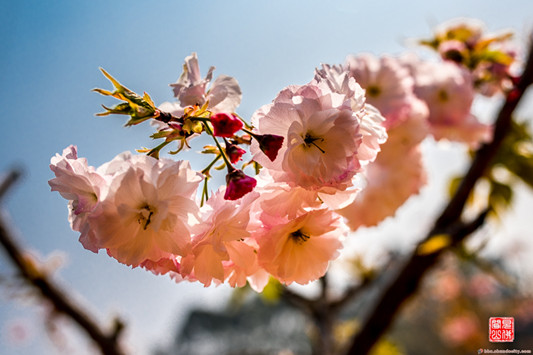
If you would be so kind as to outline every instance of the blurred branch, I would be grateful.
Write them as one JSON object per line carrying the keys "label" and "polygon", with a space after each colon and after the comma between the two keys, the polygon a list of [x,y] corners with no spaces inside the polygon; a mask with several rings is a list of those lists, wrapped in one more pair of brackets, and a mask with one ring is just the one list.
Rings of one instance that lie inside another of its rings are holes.
{"label": "blurred branch", "polygon": [[[54,306],[55,311],[68,317],[80,326],[94,341],[100,349],[102,354],[117,355],[125,354],[119,343],[119,338],[125,325],[120,320],[116,319],[112,331],[108,333],[101,329],[95,321],[77,305],[71,301],[71,297],[63,290],[57,287],[43,269],[36,259],[29,255],[18,245],[10,233],[4,218],[0,214],[0,243],[5,250],[7,255],[21,274],[22,278],[30,285],[39,290],[42,296]],[[21,175],[20,170],[12,170],[0,184],[0,200]]]}
{"label": "blurred branch", "polygon": [[483,258],[479,255],[477,250],[471,251],[469,250],[463,245],[455,249],[456,254],[463,260],[467,261],[477,268],[482,272],[491,276],[499,283],[504,286],[508,288],[512,288],[516,289],[518,286],[518,280],[516,276],[510,274],[506,271],[496,264],[494,260],[488,260]]}
{"label": "blurred branch", "polygon": [[347,354],[367,354],[390,325],[401,306],[409,297],[415,293],[424,275],[436,262],[439,256],[447,249],[458,244],[483,224],[488,211],[486,211],[479,215],[476,219],[469,223],[462,222],[461,217],[467,200],[477,182],[481,178],[495,156],[511,126],[513,113],[526,90],[533,82],[533,40],[530,46],[529,53],[525,68],[521,77],[515,88],[508,93],[505,101],[496,119],[493,138],[491,142],[484,144],[477,150],[471,165],[455,193],[441,214],[437,219],[432,229],[421,243],[425,243],[436,236],[445,235],[451,239],[448,246],[429,253],[420,253],[418,246],[402,267],[393,281],[384,290],[363,324],[360,332],[356,334],[349,349]]}
{"label": "blurred branch", "polygon": [[310,316],[315,324],[319,333],[315,340],[313,347],[313,354],[320,355],[334,354],[334,338],[333,333],[335,321],[343,308],[366,288],[375,279],[375,275],[365,275],[360,283],[348,287],[339,298],[333,299],[328,294],[329,285],[327,274],[319,279],[321,289],[318,297],[312,300],[292,291],[284,286],[282,290],[282,296],[291,304]]}
{"label": "blurred branch", "polygon": [[342,296],[338,299],[331,301],[329,306],[332,312],[338,313],[347,305],[357,296],[369,286],[375,278],[374,276],[366,276],[362,279],[361,283],[353,285],[347,288]]}
{"label": "blurred branch", "polygon": [[2,200],[7,192],[22,175],[22,170],[20,169],[15,168],[11,170],[8,173],[0,183],[0,201]]}

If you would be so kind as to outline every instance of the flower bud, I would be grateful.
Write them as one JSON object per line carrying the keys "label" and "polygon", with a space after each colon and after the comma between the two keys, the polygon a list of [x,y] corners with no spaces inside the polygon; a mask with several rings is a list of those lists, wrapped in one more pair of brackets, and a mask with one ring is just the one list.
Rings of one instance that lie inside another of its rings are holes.
{"label": "flower bud", "polygon": [[246,150],[245,150],[234,144],[227,144],[225,150],[226,154],[228,157],[231,163],[234,164],[238,162],[241,159],[242,155],[246,153]]}
{"label": "flower bud", "polygon": [[224,198],[226,200],[236,200],[240,198],[253,190],[257,183],[255,179],[244,174],[242,170],[235,169],[226,175],[226,180],[227,184],[225,193]]}
{"label": "flower bud", "polygon": [[272,161],[274,161],[283,143],[284,138],[281,136],[269,134],[263,135],[256,135],[254,136],[257,140],[260,146],[261,151]]}
{"label": "flower bud", "polygon": [[231,137],[238,131],[243,127],[243,122],[235,116],[231,114],[222,113],[218,113],[211,116],[211,122],[213,126],[214,130],[214,135],[221,137]]}

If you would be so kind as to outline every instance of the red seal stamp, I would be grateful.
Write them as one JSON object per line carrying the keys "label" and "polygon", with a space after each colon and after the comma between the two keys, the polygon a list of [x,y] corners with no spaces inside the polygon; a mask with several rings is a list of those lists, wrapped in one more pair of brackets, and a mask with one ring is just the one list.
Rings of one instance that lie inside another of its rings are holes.
{"label": "red seal stamp", "polygon": [[489,342],[514,342],[514,317],[489,317]]}

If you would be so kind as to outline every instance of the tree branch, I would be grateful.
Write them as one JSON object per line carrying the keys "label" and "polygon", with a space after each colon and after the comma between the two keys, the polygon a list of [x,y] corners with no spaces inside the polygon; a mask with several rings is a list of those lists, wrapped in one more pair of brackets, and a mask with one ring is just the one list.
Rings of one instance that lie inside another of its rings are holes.
{"label": "tree branch", "polygon": [[[531,43],[528,57],[524,71],[519,81],[513,90],[507,95],[506,100],[500,110],[495,123],[492,141],[481,146],[477,151],[470,167],[457,190],[422,243],[439,234],[445,234],[451,237],[451,243],[450,247],[458,244],[483,224],[488,211],[483,213],[470,223],[465,224],[460,220],[467,200],[478,180],[482,177],[501,145],[511,126],[513,113],[529,85],[533,84],[533,43]],[[367,354],[391,324],[400,307],[409,297],[415,293],[424,275],[436,262],[438,258],[447,248],[443,248],[428,254],[417,253],[418,247],[407,260],[395,279],[386,287],[367,318],[363,323],[361,331],[355,335],[347,354]]]}
{"label": "tree branch", "polygon": [[[39,290],[42,296],[54,306],[55,311],[68,317],[81,327],[85,331],[89,337],[93,339],[103,354],[116,355],[122,355],[126,353],[120,347],[119,338],[125,325],[120,320],[116,319],[114,323],[114,327],[109,333],[102,330],[96,322],[77,305],[71,301],[71,297],[66,292],[55,285],[47,274],[42,269],[41,265],[33,258],[28,255],[23,250],[15,241],[8,229],[3,217],[0,214],[0,243],[5,250],[7,255],[11,260],[20,273],[23,279],[30,285]],[[5,192],[11,187],[21,174],[19,170],[12,170],[0,184],[0,199],[4,196]]]}

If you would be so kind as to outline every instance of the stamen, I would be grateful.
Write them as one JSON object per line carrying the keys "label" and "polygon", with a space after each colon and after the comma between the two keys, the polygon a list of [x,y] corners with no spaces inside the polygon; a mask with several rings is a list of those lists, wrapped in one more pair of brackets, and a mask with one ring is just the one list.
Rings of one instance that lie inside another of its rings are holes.
{"label": "stamen", "polygon": [[366,92],[367,95],[371,97],[376,97],[380,95],[381,91],[381,90],[378,86],[374,86],[370,85],[372,86],[367,87]]}
{"label": "stamen", "polygon": [[145,204],[145,205],[141,207],[139,213],[138,218],[137,220],[140,225],[142,225],[144,230],[146,230],[148,226],[151,222],[151,218],[154,214],[154,212],[152,209],[149,205]]}
{"label": "stamen", "polygon": [[302,244],[307,241],[310,237],[310,236],[305,234],[300,231],[302,230],[298,230],[294,232],[293,232],[288,236],[293,239],[293,241],[297,243],[298,244]]}
{"label": "stamen", "polygon": [[320,152],[324,154],[326,152],[322,148],[317,145],[315,141],[319,140],[318,141],[322,142],[325,140],[322,138],[317,138],[313,137],[308,133],[307,133],[304,139],[304,143],[309,147],[311,145],[315,146]]}
{"label": "stamen", "polygon": [[152,218],[153,213],[154,212],[150,211],[148,216],[146,220],[146,222],[143,228],[145,230],[146,230],[151,221],[151,216]]}
{"label": "stamen", "polygon": [[439,101],[443,102],[447,102],[449,100],[449,96],[447,92],[443,89],[440,89],[437,94]]}

